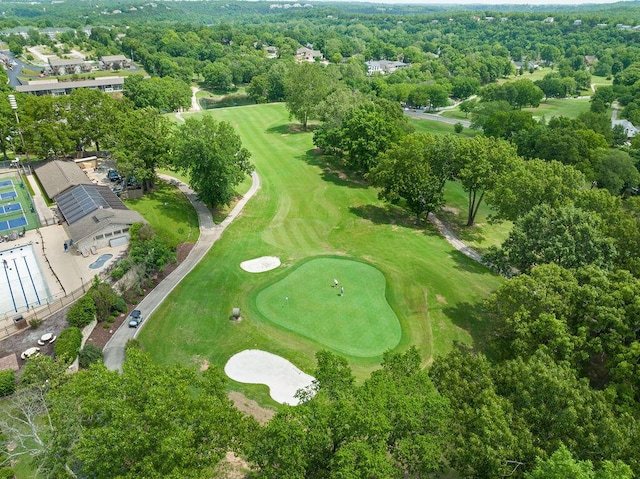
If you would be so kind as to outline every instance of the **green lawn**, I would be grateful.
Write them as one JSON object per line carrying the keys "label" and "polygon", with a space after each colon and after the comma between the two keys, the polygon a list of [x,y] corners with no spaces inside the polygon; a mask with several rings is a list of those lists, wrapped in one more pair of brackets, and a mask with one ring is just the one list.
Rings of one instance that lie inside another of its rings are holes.
{"label": "green lawn", "polygon": [[[397,345],[401,336],[400,324],[385,298],[386,285],[384,275],[377,269],[365,263],[341,258],[316,258],[296,266],[283,278],[256,293],[253,309],[264,319],[323,345],[343,355],[362,357],[378,356]],[[335,287],[334,280],[338,277],[339,285]]]}
{"label": "green lawn", "polygon": [[126,205],[131,209],[140,213],[154,228],[159,238],[174,248],[179,244],[185,242],[196,242],[199,236],[199,229],[197,213],[185,195],[177,188],[164,181],[158,181],[156,190],[138,199],[125,200]]}
{"label": "green lawn", "polygon": [[[456,251],[430,226],[415,227],[413,215],[379,202],[375,190],[333,168],[329,161],[315,153],[311,132],[299,132],[298,125],[290,125],[284,104],[267,104],[194,113],[196,117],[206,114],[231,123],[237,130],[249,150],[262,182],[261,188],[204,259],[155,312],[140,333],[140,341],[156,362],[164,364],[181,363],[201,365],[204,361],[221,366],[234,354],[247,348],[260,348],[285,357],[307,372],[314,371],[316,350],[338,347],[307,325],[294,332],[289,322],[264,312],[283,307],[282,291],[274,297],[275,303],[265,307],[259,294],[277,283],[290,284],[301,264],[315,258],[338,257],[370,265],[384,275],[386,305],[396,317],[401,329],[399,341],[392,337],[385,342],[399,351],[415,344],[427,364],[432,357],[449,351],[454,341],[482,344],[490,328],[487,320],[477,314],[477,305],[502,282],[500,278]],[[370,345],[373,349],[365,356],[344,353],[358,378],[368,375],[380,362],[379,346]],[[248,274],[239,267],[241,262],[265,255],[279,256],[283,265],[275,270],[258,274]],[[266,387],[232,383],[235,387],[264,403]],[[233,307],[241,307],[243,320],[235,323],[229,320]],[[346,332],[355,345],[362,330],[350,328]],[[304,307],[299,313],[300,322],[316,312]],[[328,270],[320,281],[324,287],[335,275]],[[325,319],[335,324],[348,320],[340,315]],[[346,284],[344,300],[349,300],[353,287]]]}
{"label": "green lawn", "polygon": [[481,203],[476,219],[475,225],[471,227],[466,226],[468,215],[468,194],[463,189],[460,183],[449,181],[445,187],[445,195],[446,207],[438,215],[460,238],[473,248],[482,253],[490,246],[500,246],[507,237],[512,227],[512,223],[507,221],[495,224],[488,223],[488,217],[493,210],[484,202]]}
{"label": "green lawn", "polygon": [[570,118],[575,118],[581,113],[589,111],[590,107],[590,102],[588,98],[582,98],[578,99],[570,98],[565,99],[549,99],[540,104],[540,106],[536,108],[525,108],[522,110],[531,112],[536,119],[540,119],[544,116],[547,121],[555,116],[564,116]]}
{"label": "green lawn", "polygon": [[[575,99],[571,97],[566,99],[550,99],[543,102],[536,108],[525,108],[522,110],[531,112],[536,119],[540,119],[543,115],[548,120],[555,116],[565,116],[571,118],[575,118],[581,113],[589,111],[590,107],[589,99],[585,98]],[[442,117],[469,120],[467,116],[456,107],[455,109],[446,110],[441,113]]]}
{"label": "green lawn", "polygon": [[414,127],[416,132],[424,132],[434,134],[455,134],[464,137],[472,137],[478,134],[479,132],[466,127],[463,130],[460,134],[455,133],[454,126],[455,125],[435,120],[410,118],[409,120],[410,124]]}
{"label": "green lawn", "polygon": [[441,116],[448,118],[452,118],[462,120],[470,121],[470,114],[465,113],[459,110],[458,105],[454,108],[445,110],[441,112]]}

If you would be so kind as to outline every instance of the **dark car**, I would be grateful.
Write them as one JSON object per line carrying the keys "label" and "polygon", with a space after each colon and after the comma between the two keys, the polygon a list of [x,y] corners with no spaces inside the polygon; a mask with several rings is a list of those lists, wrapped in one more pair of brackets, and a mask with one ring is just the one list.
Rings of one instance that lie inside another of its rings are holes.
{"label": "dark car", "polygon": [[120,180],[121,179],[120,176],[116,170],[110,169],[112,170],[109,170],[107,175],[109,180],[112,182],[115,182]]}
{"label": "dark car", "polygon": [[133,328],[137,328],[142,321],[143,319],[140,310],[134,310],[130,313],[129,317],[129,321],[128,323],[129,327]]}

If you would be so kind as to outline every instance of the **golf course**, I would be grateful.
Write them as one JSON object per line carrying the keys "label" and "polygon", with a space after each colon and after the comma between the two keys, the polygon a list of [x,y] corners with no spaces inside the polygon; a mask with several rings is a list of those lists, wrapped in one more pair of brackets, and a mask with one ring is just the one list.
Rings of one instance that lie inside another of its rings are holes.
{"label": "golf course", "polygon": [[[433,356],[448,352],[455,341],[482,345],[490,327],[477,310],[483,299],[501,283],[502,279],[455,250],[430,224],[414,225],[415,218],[403,210],[379,201],[376,191],[358,177],[350,177],[313,149],[312,132],[304,132],[290,119],[283,103],[210,110],[191,114],[196,117],[206,115],[232,123],[250,154],[263,186],[202,261],[163,302],[140,332],[139,340],[157,363],[168,365],[178,363],[195,365],[214,364],[223,367],[231,356],[246,349],[260,349],[282,356],[309,374],[313,373],[316,352],[325,349],[345,357],[358,378],[363,378],[379,365],[385,351],[417,346],[427,366]],[[282,265],[272,270],[255,274],[241,269],[241,262],[264,256],[278,256]],[[231,382],[232,387],[261,402],[268,402],[264,387]],[[231,321],[232,309],[238,307],[242,312],[242,321]]]}

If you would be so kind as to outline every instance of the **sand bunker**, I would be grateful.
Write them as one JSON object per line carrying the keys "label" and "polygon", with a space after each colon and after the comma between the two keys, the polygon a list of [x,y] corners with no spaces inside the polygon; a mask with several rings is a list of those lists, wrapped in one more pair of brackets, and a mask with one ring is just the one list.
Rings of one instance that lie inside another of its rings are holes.
{"label": "sand bunker", "polygon": [[279,267],[281,263],[279,257],[269,256],[264,256],[262,257],[242,262],[240,265],[241,268],[246,271],[252,273],[257,273],[269,271]]}
{"label": "sand bunker", "polygon": [[277,402],[283,404],[298,405],[299,401],[295,396],[297,391],[311,386],[314,378],[300,370],[288,360],[274,354],[259,350],[244,350],[230,358],[224,368],[225,373],[233,380],[244,383],[259,384],[266,384],[270,390],[270,396]]}

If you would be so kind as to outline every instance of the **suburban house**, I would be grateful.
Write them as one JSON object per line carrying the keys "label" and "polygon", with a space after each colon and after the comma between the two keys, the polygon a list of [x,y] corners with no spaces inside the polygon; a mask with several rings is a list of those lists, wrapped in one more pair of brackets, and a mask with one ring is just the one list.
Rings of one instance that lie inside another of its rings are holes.
{"label": "suburban house", "polygon": [[69,239],[69,244],[83,254],[88,252],[91,247],[99,248],[107,246],[115,246],[127,243],[129,238],[129,228],[133,223],[146,221],[139,213],[128,209],[109,187],[93,184],[83,170],[73,161],[49,160],[35,167],[34,171],[48,197],[55,201],[61,221]]}
{"label": "suburban house", "polygon": [[314,63],[316,59],[323,60],[325,59],[321,51],[312,49],[305,47],[300,47],[296,52],[296,60],[299,62],[305,62],[303,61]]}
{"label": "suburban house", "polygon": [[635,136],[640,130],[636,127],[628,120],[624,119],[620,120],[612,120],[612,128],[618,125],[622,126],[627,136],[627,138],[631,138]]}
{"label": "suburban house", "polygon": [[131,67],[131,61],[123,55],[112,55],[110,56],[102,56],[98,64],[99,70],[118,70],[127,69]]}
{"label": "suburban house", "polygon": [[372,75],[375,73],[385,74],[389,74],[394,72],[400,68],[404,68],[410,66],[410,64],[398,61],[378,60],[372,60],[365,62],[367,67],[367,75]]}
{"label": "suburban house", "polygon": [[81,59],[63,59],[51,57],[49,60],[49,66],[45,68],[44,73],[46,75],[58,75],[77,74],[89,72],[92,70],[92,66]]}
{"label": "suburban house", "polygon": [[57,96],[70,94],[74,89],[83,88],[96,89],[106,93],[122,91],[124,83],[124,77],[102,77],[97,79],[59,82],[57,79],[30,81],[25,85],[20,85],[16,87],[16,91],[25,93],[29,93],[41,96],[46,95]]}
{"label": "suburban house", "polygon": [[266,50],[267,58],[277,58],[278,54],[278,48],[274,46],[265,46],[264,48],[265,52]]}

